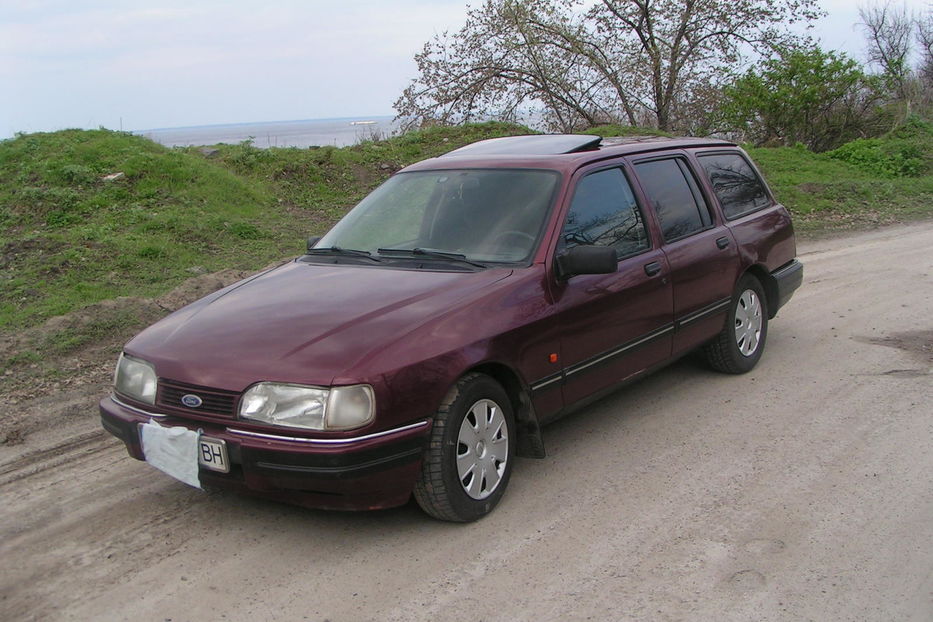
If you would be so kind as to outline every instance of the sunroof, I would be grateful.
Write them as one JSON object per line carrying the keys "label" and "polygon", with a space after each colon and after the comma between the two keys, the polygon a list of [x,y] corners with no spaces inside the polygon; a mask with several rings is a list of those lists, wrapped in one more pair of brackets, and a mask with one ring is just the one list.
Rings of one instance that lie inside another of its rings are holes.
{"label": "sunroof", "polygon": [[443,156],[460,155],[478,156],[483,155],[552,155],[573,153],[597,148],[602,139],[598,136],[586,135],[526,135],[489,139],[477,142],[449,152]]}

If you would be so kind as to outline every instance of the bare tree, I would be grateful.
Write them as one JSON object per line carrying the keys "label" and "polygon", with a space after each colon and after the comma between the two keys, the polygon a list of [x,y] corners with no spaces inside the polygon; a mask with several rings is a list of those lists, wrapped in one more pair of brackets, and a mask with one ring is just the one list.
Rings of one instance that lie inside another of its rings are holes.
{"label": "bare tree", "polygon": [[808,0],[768,1],[746,0],[604,0],[592,8],[589,15],[596,23],[601,45],[612,52],[623,68],[648,74],[648,86],[639,93],[639,103],[654,114],[659,128],[670,129],[678,101],[690,101],[695,92],[717,82],[743,61],[743,50],[749,50],[768,57],[774,48],[787,47],[796,39],[786,27],[795,23],[810,21],[820,15],[815,3]]}
{"label": "bare tree", "polygon": [[565,130],[581,124],[591,125],[610,119],[601,76],[591,71],[586,55],[578,52],[577,34],[581,29],[579,15],[559,13],[554,2],[534,0],[488,0],[481,8],[469,10],[466,25],[455,35],[442,34],[429,41],[415,57],[419,73],[395,104],[399,116],[421,121],[455,122],[472,120],[478,117],[494,117],[505,120],[517,120],[523,109],[536,106],[545,112],[547,121],[553,126]]}
{"label": "bare tree", "polygon": [[920,50],[920,60],[918,68],[918,75],[925,88],[928,92],[933,89],[933,5],[927,12],[925,16],[916,18],[916,40]]}
{"label": "bare tree", "polygon": [[890,81],[899,99],[908,99],[908,83],[910,76],[910,56],[913,42],[914,20],[903,5],[899,8],[889,2],[883,5],[859,7],[859,13],[863,29],[868,42],[868,61],[878,66]]}
{"label": "bare tree", "polygon": [[486,117],[512,119],[529,108],[541,111],[550,128],[567,131],[579,126],[614,121],[635,125],[647,123],[668,131],[685,120],[686,104],[718,83],[750,55],[765,54],[796,39],[786,27],[797,22],[808,22],[820,15],[816,0],[601,0],[587,9],[580,0],[487,0],[478,8],[470,9],[466,25],[458,33],[440,35],[429,41],[415,58],[420,72],[394,105],[400,117],[451,122]]}

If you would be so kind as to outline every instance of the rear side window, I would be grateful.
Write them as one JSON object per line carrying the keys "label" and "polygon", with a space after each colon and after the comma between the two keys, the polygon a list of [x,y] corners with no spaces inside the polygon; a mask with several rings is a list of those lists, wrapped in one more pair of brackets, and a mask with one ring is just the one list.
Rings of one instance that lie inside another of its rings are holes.
{"label": "rear side window", "polygon": [[740,155],[732,152],[698,156],[698,160],[708,176],[714,191],[719,200],[726,218],[731,219],[770,205],[770,200],[760,179],[747,161]]}
{"label": "rear side window", "polygon": [[692,174],[683,161],[678,158],[642,162],[635,166],[640,181],[650,204],[657,214],[665,241],[670,242],[707,228],[712,223],[708,208]]}
{"label": "rear side window", "polygon": [[579,245],[609,246],[615,248],[619,258],[648,249],[649,244],[642,216],[637,205],[630,185],[621,169],[615,168],[592,173],[583,178],[577,186],[561,237],[561,248],[568,248]]}

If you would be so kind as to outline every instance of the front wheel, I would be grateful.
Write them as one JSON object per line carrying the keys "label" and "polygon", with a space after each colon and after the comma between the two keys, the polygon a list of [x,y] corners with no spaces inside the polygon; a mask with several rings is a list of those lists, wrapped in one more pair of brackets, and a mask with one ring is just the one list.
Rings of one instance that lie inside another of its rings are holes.
{"label": "front wheel", "polygon": [[424,511],[438,519],[459,522],[473,521],[489,513],[501,499],[507,486],[514,460],[515,436],[514,416],[509,399],[503,388],[493,379],[482,374],[474,373],[462,377],[447,394],[436,415],[428,447],[424,457],[421,474],[414,490],[415,498]]}
{"label": "front wheel", "polygon": [[762,355],[767,335],[768,323],[767,302],[762,285],[754,276],[745,275],[738,282],[733,298],[728,319],[719,335],[711,342],[704,347],[704,353],[709,364],[718,371],[735,374],[746,373],[755,367]]}

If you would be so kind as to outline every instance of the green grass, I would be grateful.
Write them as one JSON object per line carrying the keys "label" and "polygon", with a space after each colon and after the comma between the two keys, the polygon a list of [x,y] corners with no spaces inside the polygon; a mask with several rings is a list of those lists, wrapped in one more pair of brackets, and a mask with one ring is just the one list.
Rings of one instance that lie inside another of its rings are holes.
{"label": "green grass", "polygon": [[877,138],[855,140],[833,151],[817,155],[801,146],[780,148],[756,148],[747,150],[762,169],[776,195],[792,211],[798,231],[823,232],[909,221],[933,216],[933,124],[913,117],[908,122],[885,135]]}
{"label": "green grass", "polygon": [[818,233],[909,221],[933,216],[933,175],[893,178],[865,171],[857,166],[834,158],[827,154],[816,154],[802,147],[784,147],[780,148],[747,148],[748,152],[761,169],[778,199],[791,210],[798,232]]}
{"label": "green grass", "polygon": [[908,177],[917,177],[933,174],[933,123],[914,117],[880,138],[864,138],[855,140],[829,152],[829,156],[852,164],[863,170],[878,176],[887,178]]}
{"label": "green grass", "polygon": [[[355,203],[395,171],[407,165],[481,139],[530,132],[526,127],[500,123],[486,123],[459,127],[434,127],[381,141],[369,141],[350,147],[259,149],[248,143],[216,146],[217,152],[207,156],[197,148],[167,149],[141,137],[118,132],[73,130],[20,136],[0,143],[0,330],[19,330],[97,302],[121,296],[154,297],[197,273],[230,268],[254,270],[283,257],[300,254],[306,236],[323,233]],[[803,148],[749,148],[777,195],[794,214],[798,230],[809,232],[841,229],[927,217],[933,214],[933,177],[930,170],[930,124],[916,123],[868,145],[849,148],[857,157],[813,153]],[[897,176],[864,153],[906,154],[910,165]],[[604,125],[590,132],[606,136],[659,133],[646,129]],[[46,343],[47,349],[63,351],[77,346],[65,339],[62,343]],[[109,328],[103,325],[78,339],[82,342]],[[103,177],[123,173],[109,182]]]}
{"label": "green grass", "polygon": [[[456,128],[432,128],[383,141],[369,142],[348,148],[258,149],[249,144],[219,145],[216,156],[207,157],[197,149],[168,149],[140,136],[104,130],[71,130],[23,135],[0,143],[0,330],[21,329],[97,302],[121,296],[155,297],[196,274],[230,268],[254,270],[283,257],[301,254],[306,236],[322,233],[368,192],[400,167],[481,139],[529,131],[524,127],[498,123],[488,123]],[[45,344],[51,349],[71,349],[77,345],[66,340],[60,344]],[[120,177],[107,182],[103,177],[122,172]]]}
{"label": "green grass", "polygon": [[[281,255],[291,237],[285,214],[272,208],[275,199],[267,187],[248,181],[190,154],[169,150],[141,137],[107,131],[71,131],[26,135],[0,143],[0,277],[0,327],[23,327],[91,303],[121,295],[151,295],[192,275],[188,270],[196,265],[214,271],[226,267],[251,267]],[[103,176],[122,172],[119,178],[107,182]]]}
{"label": "green grass", "polygon": [[[276,148],[260,149],[247,142],[236,145],[215,145],[219,152],[211,159],[239,176],[261,183],[277,197],[279,205],[299,212],[308,218],[308,231],[321,234],[353,205],[400,168],[423,159],[437,156],[469,143],[489,138],[528,133],[528,128],[507,123],[489,122],[457,127],[433,127],[380,141],[368,141],[349,147]],[[199,150],[192,147],[187,153],[198,154]]]}

